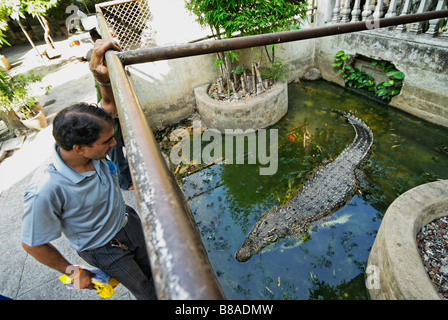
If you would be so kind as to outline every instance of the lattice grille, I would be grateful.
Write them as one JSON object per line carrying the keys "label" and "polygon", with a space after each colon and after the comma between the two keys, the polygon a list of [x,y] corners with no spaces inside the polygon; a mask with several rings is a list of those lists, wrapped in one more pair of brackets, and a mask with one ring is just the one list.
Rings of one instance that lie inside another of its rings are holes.
{"label": "lattice grille", "polygon": [[151,16],[148,4],[146,0],[131,0],[129,1],[117,1],[102,3],[99,7],[107,22],[109,31],[116,36],[123,51],[131,50],[140,48],[144,32],[148,27],[148,21],[150,21]]}

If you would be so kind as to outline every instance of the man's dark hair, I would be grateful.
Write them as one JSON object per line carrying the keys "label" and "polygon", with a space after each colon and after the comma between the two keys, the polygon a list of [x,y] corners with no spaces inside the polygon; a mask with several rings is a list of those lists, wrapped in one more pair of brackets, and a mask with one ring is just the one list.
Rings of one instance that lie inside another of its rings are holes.
{"label": "man's dark hair", "polygon": [[53,122],[53,135],[56,141],[57,145],[66,150],[72,150],[74,145],[82,145],[91,146],[99,137],[100,132],[104,127],[104,122],[111,124],[113,127],[113,119],[110,114],[101,108],[91,104],[82,103],[72,105],[58,113]]}

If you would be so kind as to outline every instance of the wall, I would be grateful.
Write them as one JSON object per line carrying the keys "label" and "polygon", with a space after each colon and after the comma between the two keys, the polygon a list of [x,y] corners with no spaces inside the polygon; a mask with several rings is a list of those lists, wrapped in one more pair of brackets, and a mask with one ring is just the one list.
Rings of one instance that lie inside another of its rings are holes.
{"label": "wall", "polygon": [[158,129],[164,126],[178,122],[191,116],[195,112],[196,104],[193,89],[198,86],[212,82],[218,77],[217,68],[213,67],[214,59],[214,55],[204,55],[179,59],[167,60],[128,66],[127,69],[132,86],[136,94],[144,112],[152,128]]}

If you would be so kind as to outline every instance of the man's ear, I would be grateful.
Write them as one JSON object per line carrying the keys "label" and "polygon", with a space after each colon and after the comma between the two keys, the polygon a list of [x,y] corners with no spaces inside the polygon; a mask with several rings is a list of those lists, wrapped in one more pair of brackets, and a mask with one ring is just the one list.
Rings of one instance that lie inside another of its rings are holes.
{"label": "man's ear", "polygon": [[73,145],[73,149],[76,153],[80,155],[84,155],[85,146],[83,145],[75,145],[77,144]]}

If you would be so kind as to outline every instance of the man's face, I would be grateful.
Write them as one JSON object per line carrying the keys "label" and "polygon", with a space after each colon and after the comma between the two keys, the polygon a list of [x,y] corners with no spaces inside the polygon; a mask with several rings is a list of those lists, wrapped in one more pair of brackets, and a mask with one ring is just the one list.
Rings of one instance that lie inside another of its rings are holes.
{"label": "man's face", "polygon": [[112,125],[106,124],[102,131],[100,132],[99,137],[91,146],[83,146],[83,151],[82,155],[86,158],[94,160],[97,160],[105,158],[112,146],[116,145],[116,141],[114,138],[114,129]]}

